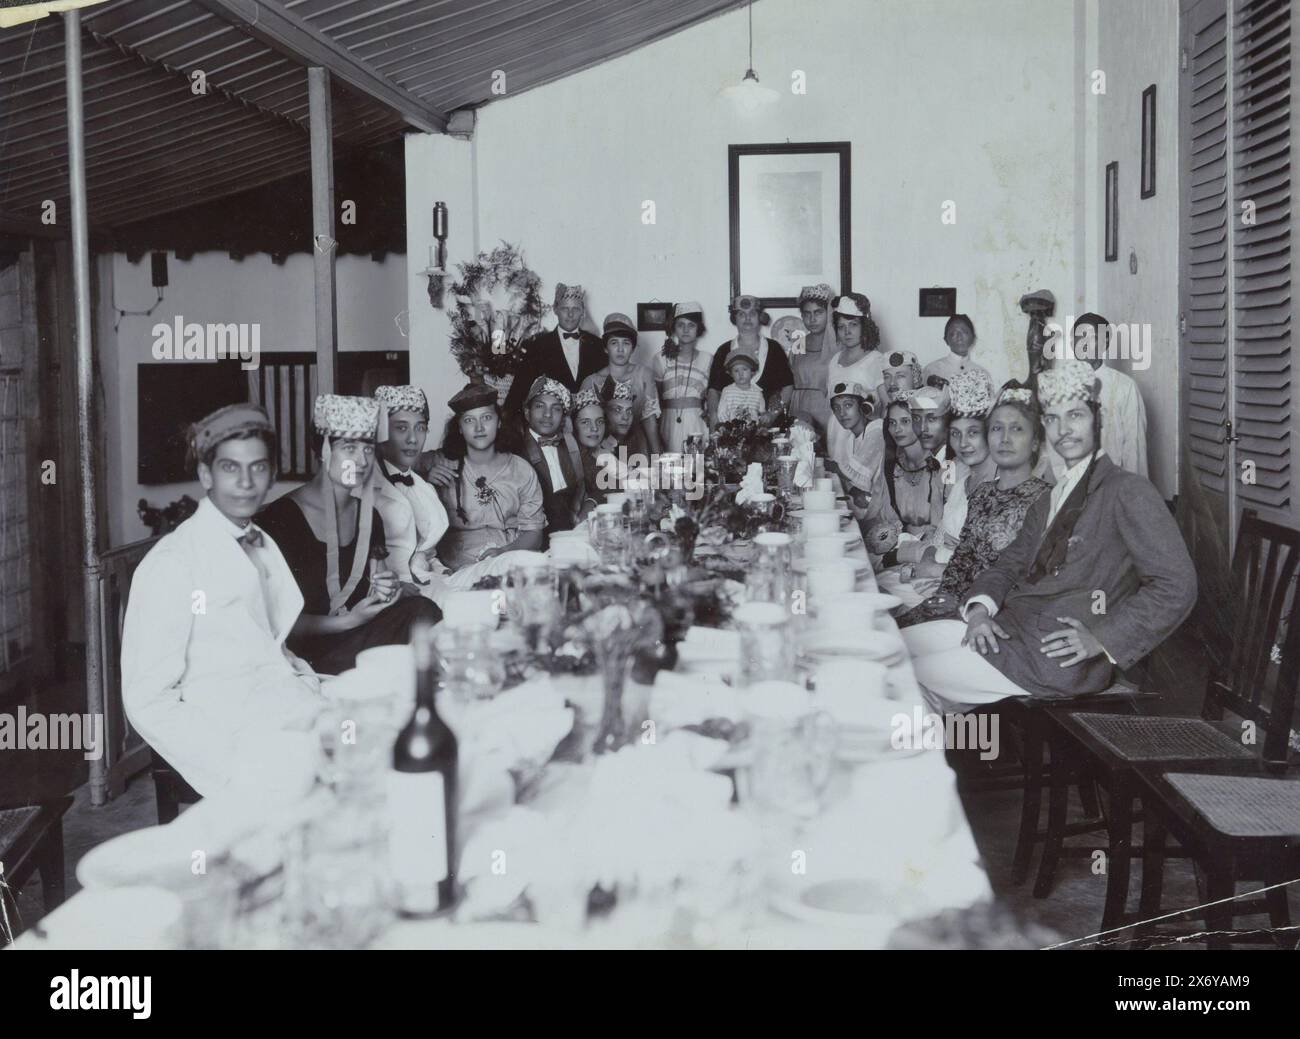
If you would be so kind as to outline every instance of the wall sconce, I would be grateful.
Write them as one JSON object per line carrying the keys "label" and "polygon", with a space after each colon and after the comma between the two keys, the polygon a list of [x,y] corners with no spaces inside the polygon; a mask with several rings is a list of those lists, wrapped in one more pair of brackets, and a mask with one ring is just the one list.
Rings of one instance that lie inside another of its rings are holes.
{"label": "wall sconce", "polygon": [[448,209],[445,202],[437,201],[433,209],[433,235],[437,244],[430,247],[429,264],[421,273],[428,278],[428,293],[431,305],[438,310],[443,307],[444,282],[446,275],[446,241],[448,233]]}

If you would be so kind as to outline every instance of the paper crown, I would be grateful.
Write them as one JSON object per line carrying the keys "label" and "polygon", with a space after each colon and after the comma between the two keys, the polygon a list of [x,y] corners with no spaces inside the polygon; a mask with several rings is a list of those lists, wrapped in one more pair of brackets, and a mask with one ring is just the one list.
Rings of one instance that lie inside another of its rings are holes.
{"label": "paper crown", "polygon": [[992,386],[988,379],[980,372],[969,370],[959,372],[947,383],[951,401],[951,411],[956,416],[971,418],[982,418],[990,412],[994,403]]}
{"label": "paper crown", "polygon": [[575,303],[585,305],[585,293],[581,285],[567,285],[563,283],[557,283],[555,289],[554,306],[559,306],[566,303]]}
{"label": "paper crown", "polygon": [[371,398],[330,394],[317,395],[314,405],[313,421],[316,432],[326,436],[353,439],[375,439],[379,420],[379,402]]}
{"label": "paper crown", "polygon": [[812,301],[827,304],[834,298],[834,290],[827,283],[820,283],[816,285],[805,286],[801,289],[798,299],[799,306],[806,301]]}
{"label": "paper crown", "polygon": [[702,305],[697,301],[686,301],[675,304],[673,311],[673,320],[682,317],[698,317],[702,318]]}
{"label": "paper crown", "polygon": [[594,389],[588,388],[582,390],[574,396],[572,404],[574,413],[578,413],[584,408],[590,406],[601,407],[601,401],[597,392]]}
{"label": "paper crown", "polygon": [[937,387],[932,385],[926,385],[909,391],[906,396],[910,410],[920,410],[931,409],[943,412],[949,411],[951,407],[951,395],[948,386]]}
{"label": "paper crown", "polygon": [[1032,389],[1027,386],[1009,383],[1003,387],[997,396],[994,406],[995,408],[1005,402],[1017,402],[1033,408],[1037,407]]}
{"label": "paper crown", "polygon": [[1040,406],[1044,408],[1075,400],[1096,401],[1098,385],[1094,371],[1088,363],[1077,360],[1061,360],[1052,368],[1039,374],[1037,393]]}
{"label": "paper crown", "polygon": [[635,401],[635,395],[630,382],[620,382],[608,376],[602,387],[599,395],[601,400],[607,403],[612,401],[629,402]]}
{"label": "paper crown", "polygon": [[397,411],[409,411],[422,414],[427,421],[429,415],[429,405],[424,391],[415,385],[406,385],[394,386],[386,385],[377,387],[373,397],[390,413]]}
{"label": "paper crown", "polygon": [[535,379],[530,388],[525,403],[529,404],[539,396],[548,394],[557,397],[565,411],[569,411],[571,404],[571,395],[567,388],[561,383],[556,380],[544,376],[540,376]]}
{"label": "paper crown", "polygon": [[265,410],[257,405],[249,403],[239,403],[222,407],[195,423],[191,428],[194,456],[200,457],[210,448],[234,436],[255,431],[275,431]]}

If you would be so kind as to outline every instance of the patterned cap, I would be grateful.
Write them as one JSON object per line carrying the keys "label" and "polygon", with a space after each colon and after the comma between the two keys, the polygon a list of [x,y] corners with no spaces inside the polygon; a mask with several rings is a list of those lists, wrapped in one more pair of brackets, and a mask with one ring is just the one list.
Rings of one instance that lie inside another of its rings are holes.
{"label": "patterned cap", "polygon": [[265,410],[259,406],[251,403],[237,403],[220,408],[194,424],[189,431],[195,456],[200,458],[209,449],[235,436],[255,431],[268,431],[274,433],[274,428]]}
{"label": "patterned cap", "polygon": [[525,401],[525,405],[531,404],[533,400],[539,396],[548,394],[557,397],[566,412],[571,408],[571,396],[567,388],[558,381],[540,375],[532,384]]}
{"label": "patterned cap", "polygon": [[601,401],[599,395],[594,389],[589,388],[582,390],[574,396],[572,404],[574,413],[576,414],[586,407],[591,406],[601,407]]}
{"label": "patterned cap", "polygon": [[730,309],[734,312],[745,311],[759,311],[762,309],[759,299],[752,295],[742,294],[735,297],[732,302]]}
{"label": "patterned cap", "polygon": [[1020,403],[1034,409],[1038,408],[1033,391],[1028,385],[1022,384],[1016,380],[1011,380],[1002,387],[997,396],[994,406],[995,408],[1005,402],[1012,401]]}
{"label": "patterned cap", "polygon": [[585,293],[581,285],[566,285],[562,283],[557,283],[553,305],[557,307],[563,304],[570,303],[585,305]]}
{"label": "patterned cap", "polygon": [[698,301],[685,301],[675,304],[673,311],[673,320],[683,317],[694,318],[702,318],[703,313],[702,306]]}
{"label": "patterned cap", "polygon": [[818,302],[824,304],[829,304],[835,294],[831,286],[825,283],[820,283],[816,285],[805,286],[801,289],[798,299],[798,305],[802,305],[806,301]]}
{"label": "patterned cap", "polygon": [[911,390],[905,396],[911,411],[931,409],[942,412],[948,412],[951,407],[951,395],[947,386],[939,387],[929,385]]}
{"label": "patterned cap", "polygon": [[921,369],[916,354],[909,351],[902,350],[890,352],[881,371],[886,372],[906,368]]}
{"label": "patterned cap", "polygon": [[870,393],[861,383],[854,381],[836,383],[832,389],[830,396],[832,399],[839,396],[853,396],[865,400],[870,399]]}
{"label": "patterned cap", "polygon": [[600,393],[601,400],[605,402],[617,401],[631,403],[635,401],[635,395],[630,382],[619,382],[611,378],[607,378]]}
{"label": "patterned cap", "polygon": [[969,418],[984,418],[991,411],[994,403],[992,386],[990,382],[982,373],[972,370],[958,372],[947,384],[951,397],[951,409],[954,416]]}
{"label": "patterned cap", "polygon": [[374,393],[375,400],[385,407],[389,414],[398,411],[407,411],[419,413],[427,420],[429,416],[429,405],[424,391],[415,385],[390,386],[385,385],[377,387]]}
{"label": "patterned cap", "polygon": [[836,298],[834,302],[833,314],[841,316],[860,318],[870,317],[871,307],[869,299],[863,294],[855,292],[847,292]]}
{"label": "patterned cap", "polygon": [[634,325],[629,317],[623,313],[614,312],[605,317],[603,324],[602,338],[606,341],[615,336],[629,337],[635,346],[637,339],[637,333]]}
{"label": "patterned cap", "polygon": [[315,431],[325,436],[372,441],[376,435],[379,418],[379,403],[375,399],[362,397],[331,394],[321,394],[315,399],[313,420]]}
{"label": "patterned cap", "polygon": [[1053,368],[1038,374],[1038,399],[1041,407],[1045,408],[1075,400],[1096,401],[1098,391],[1098,384],[1093,368],[1085,362],[1071,359],[1058,361]]}
{"label": "patterned cap", "polygon": [[461,389],[448,401],[448,405],[454,414],[458,416],[475,409],[483,407],[496,406],[498,402],[497,391],[489,385],[471,382]]}

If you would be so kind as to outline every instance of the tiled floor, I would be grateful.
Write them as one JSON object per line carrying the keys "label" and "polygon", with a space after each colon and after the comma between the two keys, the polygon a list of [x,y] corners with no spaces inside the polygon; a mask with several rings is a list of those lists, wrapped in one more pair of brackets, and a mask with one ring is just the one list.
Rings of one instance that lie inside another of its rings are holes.
{"label": "tiled floor", "polygon": [[[1032,877],[1023,885],[1012,884],[1010,875],[1021,802],[1019,790],[968,794],[963,801],[994,889],[1002,900],[1025,921],[1037,924],[1058,935],[1060,941],[1087,937],[1099,930],[1106,876],[1093,874],[1090,859],[1064,858],[1057,872],[1057,884],[1048,899],[1032,898]],[[154,824],[156,817],[152,782],[146,774],[137,777],[123,794],[101,809],[90,808],[84,762],[44,752],[23,759],[18,751],[0,755],[0,789],[7,804],[28,803],[39,796],[13,798],[15,790],[27,795],[62,792],[76,786],[75,801],[64,821],[69,896],[77,890],[75,865],[87,851],[113,836]],[[1193,714],[1198,712],[1203,684],[1202,655],[1195,645],[1171,643],[1157,661],[1157,681],[1168,691],[1159,704],[1160,714]],[[1199,904],[1191,866],[1183,860],[1166,863],[1165,904],[1168,910]],[[34,879],[20,895],[17,906],[23,926],[28,926],[41,916],[40,882]],[[1300,921],[1300,884],[1292,888],[1292,918]],[[1132,889],[1135,897],[1141,868],[1135,865]],[[75,698],[79,689],[62,695]],[[1101,834],[1094,838],[1101,848]]]}

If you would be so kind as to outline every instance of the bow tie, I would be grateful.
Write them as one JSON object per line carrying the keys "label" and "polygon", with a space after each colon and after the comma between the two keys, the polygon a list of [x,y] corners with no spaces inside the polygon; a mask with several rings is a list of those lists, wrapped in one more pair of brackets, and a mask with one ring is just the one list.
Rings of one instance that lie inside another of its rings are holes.
{"label": "bow tie", "polygon": [[260,547],[263,542],[263,535],[261,531],[250,524],[237,540],[245,547]]}
{"label": "bow tie", "polygon": [[563,437],[559,434],[553,436],[547,437],[538,436],[537,439],[540,447],[554,447],[560,444]]}
{"label": "bow tie", "polygon": [[562,332],[562,338],[567,339],[580,339],[580,332]]}
{"label": "bow tie", "polygon": [[390,481],[395,484],[401,484],[408,487],[413,487],[413,478],[410,474],[390,473],[388,475]]}

